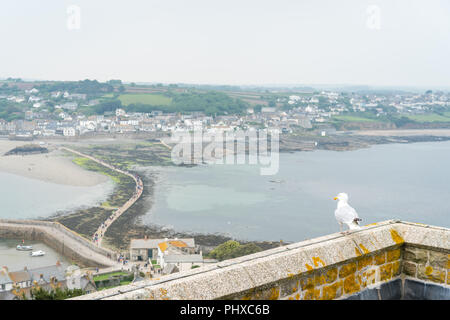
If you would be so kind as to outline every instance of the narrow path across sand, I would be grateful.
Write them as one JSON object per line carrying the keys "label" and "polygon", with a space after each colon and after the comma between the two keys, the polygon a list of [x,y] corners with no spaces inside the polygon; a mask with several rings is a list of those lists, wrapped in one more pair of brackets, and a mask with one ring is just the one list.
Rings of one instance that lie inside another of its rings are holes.
{"label": "narrow path across sand", "polygon": [[136,184],[136,189],[133,195],[125,204],[118,208],[115,212],[111,214],[107,220],[100,225],[92,237],[92,241],[97,244],[97,246],[101,247],[103,238],[109,226],[128,209],[140,198],[143,192],[143,184],[142,179],[138,176],[126,171],[117,168],[103,161],[75,150],[65,147],[60,148],[67,151],[89,159],[98,163],[110,169],[133,178]]}

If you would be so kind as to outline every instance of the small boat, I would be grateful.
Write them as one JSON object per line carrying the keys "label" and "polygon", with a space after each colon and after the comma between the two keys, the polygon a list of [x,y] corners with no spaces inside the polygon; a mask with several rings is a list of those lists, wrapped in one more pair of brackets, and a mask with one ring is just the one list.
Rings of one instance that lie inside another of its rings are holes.
{"label": "small boat", "polygon": [[32,250],[32,246],[28,245],[17,245],[16,249],[20,251],[28,251]]}
{"label": "small boat", "polygon": [[30,256],[35,257],[40,256],[44,256],[45,254],[45,252],[41,250],[36,251],[30,252]]}

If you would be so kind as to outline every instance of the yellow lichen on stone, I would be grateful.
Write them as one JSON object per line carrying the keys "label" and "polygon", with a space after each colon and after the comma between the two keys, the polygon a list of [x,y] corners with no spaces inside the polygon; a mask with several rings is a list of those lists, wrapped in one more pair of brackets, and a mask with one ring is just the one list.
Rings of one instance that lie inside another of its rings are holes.
{"label": "yellow lichen on stone", "polygon": [[403,244],[404,242],[404,240],[395,229],[391,229],[390,231],[391,235],[392,238],[395,243],[399,244]]}
{"label": "yellow lichen on stone", "polygon": [[280,289],[277,287],[273,287],[275,288],[271,288],[271,293],[269,297],[269,300],[278,300],[280,292]]}
{"label": "yellow lichen on stone", "polygon": [[340,296],[340,292],[339,290],[342,286],[342,280],[338,282],[336,282],[333,284],[326,286],[323,287],[323,292],[322,299],[325,300],[331,300],[335,299]]}
{"label": "yellow lichen on stone", "polygon": [[319,300],[320,298],[320,289],[310,289],[306,291],[305,292],[303,299],[304,300]]}
{"label": "yellow lichen on stone", "polygon": [[375,264],[378,265],[384,264],[386,261],[386,254],[387,253],[383,252],[379,254],[374,256]]}
{"label": "yellow lichen on stone", "polygon": [[366,256],[368,257],[364,257],[357,261],[357,266],[358,270],[360,270],[368,266],[373,264],[373,256]]}
{"label": "yellow lichen on stone", "polygon": [[357,292],[360,290],[360,284],[357,282],[354,274],[352,274],[345,278],[343,287],[344,289],[345,294],[349,294]]}
{"label": "yellow lichen on stone", "polygon": [[306,263],[305,265],[308,271],[314,270],[312,269],[314,268],[310,265]]}
{"label": "yellow lichen on stone", "polygon": [[298,292],[295,297],[296,300],[299,300],[300,299],[300,295]]}
{"label": "yellow lichen on stone", "polygon": [[387,261],[390,262],[397,260],[399,260],[401,255],[401,250],[399,249],[394,249],[396,250],[391,250],[387,252]]}
{"label": "yellow lichen on stone", "polygon": [[365,227],[374,226],[378,224],[379,223],[373,223],[365,225]]}
{"label": "yellow lichen on stone", "polygon": [[392,266],[391,262],[380,267],[380,280],[382,281],[386,281],[391,279],[392,277]]}
{"label": "yellow lichen on stone", "polygon": [[365,272],[363,272],[362,276],[364,280],[363,279],[364,285],[364,286],[371,285],[371,284],[375,284],[376,280],[376,270],[374,269],[372,269]]}
{"label": "yellow lichen on stone", "polygon": [[425,274],[428,276],[432,274],[433,272],[433,268],[431,266],[427,266],[425,269]]}
{"label": "yellow lichen on stone", "polygon": [[317,268],[319,265],[320,262],[323,265],[321,266],[326,266],[325,262],[319,257],[312,257],[313,262],[315,267]]}
{"label": "yellow lichen on stone", "polygon": [[358,257],[362,255],[358,248],[356,246],[355,249],[355,253],[357,257]]}
{"label": "yellow lichen on stone", "polygon": [[334,282],[337,278],[337,268],[332,268],[327,271],[325,275],[326,281],[326,283],[330,283]]}
{"label": "yellow lichen on stone", "polygon": [[325,275],[321,274],[321,275],[318,274],[314,276],[314,286],[318,286],[322,285],[326,283]]}
{"label": "yellow lichen on stone", "polygon": [[303,290],[312,289],[314,286],[314,279],[310,277],[306,277],[308,278],[304,278],[300,279],[300,285],[302,289]]}
{"label": "yellow lichen on stone", "polygon": [[400,275],[401,272],[400,267],[401,269],[401,265],[400,261],[396,261],[393,263],[392,272],[393,276],[396,276]]}
{"label": "yellow lichen on stone", "polygon": [[364,254],[367,254],[371,252],[362,244],[359,244],[359,247],[363,250]]}
{"label": "yellow lichen on stone", "polygon": [[342,266],[339,272],[339,276],[340,278],[344,278],[350,274],[355,272],[356,270],[356,264],[355,262],[351,262],[351,263],[346,264]]}
{"label": "yellow lichen on stone", "polygon": [[441,270],[437,268],[434,268],[430,266],[419,266],[418,271],[418,278],[425,280],[428,280],[434,282],[441,283],[445,283],[446,273],[446,272]]}

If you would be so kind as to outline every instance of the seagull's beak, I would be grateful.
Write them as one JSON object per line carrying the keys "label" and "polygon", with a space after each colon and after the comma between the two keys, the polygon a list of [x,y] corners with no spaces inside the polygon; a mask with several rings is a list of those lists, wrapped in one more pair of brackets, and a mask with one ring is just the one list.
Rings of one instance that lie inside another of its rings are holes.
{"label": "seagull's beak", "polygon": [[338,197],[334,197],[333,200],[338,200]]}

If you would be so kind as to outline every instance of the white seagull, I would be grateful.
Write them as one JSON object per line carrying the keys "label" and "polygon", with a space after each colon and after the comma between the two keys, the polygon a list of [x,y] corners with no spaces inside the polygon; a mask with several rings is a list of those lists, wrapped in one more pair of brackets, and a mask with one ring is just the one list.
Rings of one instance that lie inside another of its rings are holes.
{"label": "white seagull", "polygon": [[342,230],[343,224],[347,225],[349,229],[347,233],[351,230],[357,230],[361,228],[358,223],[358,221],[361,221],[355,209],[348,204],[348,195],[345,193],[339,193],[333,200],[338,200],[337,207],[335,211],[335,216],[340,226],[340,230],[342,234]]}

